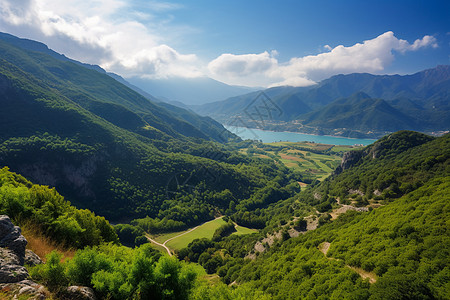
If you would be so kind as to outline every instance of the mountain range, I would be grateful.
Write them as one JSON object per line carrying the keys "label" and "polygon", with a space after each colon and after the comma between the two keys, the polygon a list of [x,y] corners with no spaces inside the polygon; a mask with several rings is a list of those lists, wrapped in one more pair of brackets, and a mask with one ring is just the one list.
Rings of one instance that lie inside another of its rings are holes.
{"label": "mountain range", "polygon": [[281,113],[272,114],[260,122],[249,116],[249,112],[262,92],[254,92],[225,100],[193,107],[193,110],[203,115],[208,115],[225,124],[240,116],[249,127],[281,131],[283,130],[357,137],[379,137],[387,133],[404,129],[427,132],[440,131],[447,131],[450,127],[450,66],[446,65],[422,71],[411,75],[376,75],[355,73],[347,75],[336,75],[313,86],[305,87],[277,87],[264,90],[263,94],[267,97],[266,104],[273,110],[277,110]]}
{"label": "mountain range", "polygon": [[[232,151],[219,142],[241,141],[220,124],[208,117],[202,117],[190,111],[164,103],[157,103],[143,96],[97,68],[70,60],[50,50],[42,44],[4,35],[0,42],[0,164],[24,175],[37,183],[55,187],[78,207],[88,208],[113,220],[149,216],[165,223],[169,220],[179,228],[213,218],[218,209],[226,209],[232,199],[238,203],[276,177],[279,168],[272,163],[253,163],[247,158]],[[269,168],[274,170],[255,180],[260,168]],[[223,192],[229,196],[219,204],[214,200]]]}
{"label": "mountain range", "polygon": [[[191,111],[162,102],[113,74],[109,74],[100,68],[66,58],[40,43],[0,34],[0,298],[79,299],[251,299],[449,299],[450,265],[449,211],[450,207],[450,133],[437,137],[405,130],[386,135],[367,147],[333,147],[308,143],[288,143],[266,144],[241,140],[209,117],[201,117]],[[308,88],[279,87],[238,97],[217,104],[230,117],[240,116],[255,126],[301,126],[326,132],[326,128],[356,128],[361,135],[377,127],[387,131],[405,127],[442,128],[448,118],[448,68],[444,66],[407,76],[340,75]],[[340,165],[329,177],[305,181],[304,163],[311,163],[310,172],[334,168],[326,155],[343,156]],[[170,251],[165,242],[185,239],[187,246]],[[168,255],[159,253],[152,245],[167,247]],[[126,223],[112,226],[104,216],[114,222]],[[202,230],[211,233],[211,238],[203,237]],[[45,264],[37,255],[47,256]]]}
{"label": "mountain range", "polygon": [[225,98],[236,96],[259,90],[259,88],[244,87],[228,85],[207,77],[189,78],[170,78],[154,79],[138,77],[127,77],[126,80],[135,86],[146,92],[154,95],[159,99],[166,102],[181,106],[186,105],[199,105],[221,100]]}

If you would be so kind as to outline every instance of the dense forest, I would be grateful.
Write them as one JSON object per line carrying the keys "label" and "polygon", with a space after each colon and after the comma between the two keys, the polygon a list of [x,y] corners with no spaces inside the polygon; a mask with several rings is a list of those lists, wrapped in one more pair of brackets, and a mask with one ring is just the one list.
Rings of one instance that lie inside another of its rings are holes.
{"label": "dense forest", "polygon": [[[288,169],[273,162],[250,158],[235,151],[242,141],[213,120],[198,116],[189,111],[173,107],[169,110],[145,98],[107,75],[69,61],[62,61],[43,53],[18,48],[0,40],[0,48],[3,54],[0,61],[2,109],[0,113],[0,163],[38,183],[55,187],[78,207],[90,209],[116,222],[127,222],[135,218],[146,218],[146,229],[155,232],[184,228],[212,219],[219,214],[236,212],[240,204],[250,211],[267,206],[272,202],[292,196],[295,191],[294,186],[298,176],[291,173]],[[255,192],[265,196],[263,200],[255,200]]]}
{"label": "dense forest", "polygon": [[[341,166],[333,176],[266,211],[272,220],[260,233],[244,237],[232,236],[214,240],[195,240],[186,248],[179,251],[179,259],[198,262],[210,273],[218,273],[225,284],[235,283],[253,290],[259,290],[275,299],[444,299],[449,298],[449,254],[450,238],[448,227],[450,204],[448,192],[450,187],[450,134],[435,139],[419,133],[404,131],[387,136],[362,150],[348,153]],[[311,212],[310,206],[318,208],[319,228],[305,233],[304,219],[300,218],[293,222],[293,216],[302,217]],[[361,207],[369,207],[368,212],[351,210],[331,221],[329,212],[340,206],[336,200]],[[275,238],[275,242],[262,251],[256,251],[255,241],[264,241],[268,235],[278,231],[282,233]],[[295,227],[304,233],[291,238],[286,229]],[[366,188],[369,182],[375,184]]]}

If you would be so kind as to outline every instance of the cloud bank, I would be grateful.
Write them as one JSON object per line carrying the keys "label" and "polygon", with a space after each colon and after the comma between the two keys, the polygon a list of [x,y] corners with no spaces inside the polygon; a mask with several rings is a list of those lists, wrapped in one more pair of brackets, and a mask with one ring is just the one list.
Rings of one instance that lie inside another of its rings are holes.
{"label": "cloud bank", "polygon": [[[395,37],[393,32],[389,31],[373,39],[347,47],[342,45],[331,48],[328,44],[324,48],[330,52],[302,57],[295,57],[286,63],[279,63],[274,57],[269,57],[267,52],[256,55],[252,54],[238,55],[224,54],[209,63],[208,67],[213,76],[222,80],[229,78],[236,81],[243,80],[245,76],[253,75],[258,72],[261,76],[272,79],[272,86],[288,85],[299,86],[307,86],[336,74],[347,74],[357,72],[377,73],[383,71],[394,59],[394,51],[403,54],[408,51],[416,51],[425,47],[437,47],[437,42],[435,38],[427,35],[411,44],[406,41]],[[255,66],[259,63],[260,67]]]}
{"label": "cloud bank", "polygon": [[439,47],[435,37],[427,35],[411,43],[396,37],[391,30],[376,37],[348,46],[340,45],[333,47],[329,45],[322,46],[326,52],[318,54],[292,58],[286,62],[277,61],[277,51],[238,55],[230,53],[221,54],[210,62],[205,62],[195,54],[180,52],[170,46],[171,41],[161,32],[161,28],[166,28],[166,32],[171,31],[169,11],[183,9],[181,5],[157,1],[144,2],[147,6],[145,10],[132,6],[132,2],[123,0],[95,0],[91,1],[71,0],[0,0],[0,30],[20,36],[41,41],[47,44],[55,50],[77,60],[93,64],[99,64],[107,70],[128,77],[134,76],[152,78],[185,77],[189,78],[207,76],[230,84],[256,86],[278,86],[282,85],[307,86],[336,74],[346,74],[356,72],[380,73],[395,60],[395,55],[404,55],[408,52],[430,47],[434,48]]}

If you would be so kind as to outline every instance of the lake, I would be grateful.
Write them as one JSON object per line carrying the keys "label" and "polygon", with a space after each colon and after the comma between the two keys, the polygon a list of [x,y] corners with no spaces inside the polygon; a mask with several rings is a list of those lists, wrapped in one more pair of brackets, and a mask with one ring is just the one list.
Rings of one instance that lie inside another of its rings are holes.
{"label": "lake", "polygon": [[243,139],[260,140],[265,143],[277,142],[282,141],[297,142],[301,142],[305,141],[325,144],[338,145],[354,145],[356,144],[367,145],[371,144],[377,140],[375,139],[365,139],[349,138],[329,136],[325,136],[306,134],[294,132],[280,132],[268,131],[257,129],[241,127],[229,126],[223,126],[233,133],[237,135]]}

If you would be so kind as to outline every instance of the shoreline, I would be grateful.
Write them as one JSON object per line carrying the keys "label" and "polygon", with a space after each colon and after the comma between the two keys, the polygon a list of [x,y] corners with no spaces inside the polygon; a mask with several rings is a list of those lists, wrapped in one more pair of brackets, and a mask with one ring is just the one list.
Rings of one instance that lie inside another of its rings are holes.
{"label": "shoreline", "polygon": [[[231,128],[241,128],[251,130],[258,130],[263,132],[282,133],[290,133],[297,134],[314,136],[319,137],[325,137],[341,139],[363,140],[375,142],[379,139],[367,138],[356,138],[339,136],[327,135],[322,135],[311,133],[298,132],[286,131],[281,131],[267,130],[263,129],[246,127],[234,126],[222,124],[226,129]],[[310,141],[306,141],[304,142],[308,142]]]}

